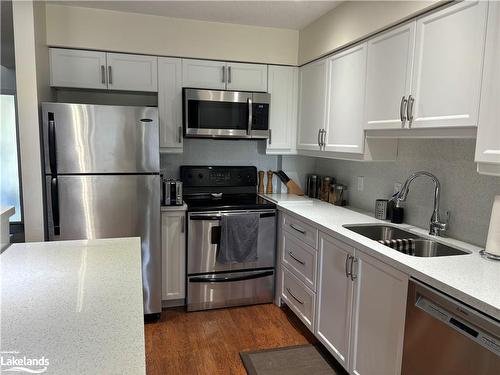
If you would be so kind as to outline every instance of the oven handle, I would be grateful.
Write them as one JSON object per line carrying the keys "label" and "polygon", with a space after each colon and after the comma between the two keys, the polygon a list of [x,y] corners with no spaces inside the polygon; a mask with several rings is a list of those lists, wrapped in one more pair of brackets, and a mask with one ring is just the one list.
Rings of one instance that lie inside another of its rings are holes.
{"label": "oven handle", "polygon": [[[192,215],[191,217],[190,215],[190,220],[221,220],[222,215]],[[260,214],[260,218],[272,217],[276,216],[276,212],[265,212],[267,213],[262,213]],[[232,214],[228,214],[231,215],[236,215],[239,213],[234,213]]]}
{"label": "oven handle", "polygon": [[189,278],[189,282],[202,283],[211,283],[230,282],[241,281],[255,279],[270,276],[274,274],[274,270],[270,270],[257,273],[249,274],[242,276],[238,276],[230,277],[224,276],[208,278],[204,277],[193,277]]}

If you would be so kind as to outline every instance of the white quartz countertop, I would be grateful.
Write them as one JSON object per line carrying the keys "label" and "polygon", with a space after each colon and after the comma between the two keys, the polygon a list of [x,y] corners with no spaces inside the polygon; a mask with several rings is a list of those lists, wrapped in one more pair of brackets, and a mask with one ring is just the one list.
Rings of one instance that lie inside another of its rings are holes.
{"label": "white quartz countertop", "polygon": [[25,366],[31,370],[39,370],[47,367],[46,374],[145,374],[145,353],[141,264],[141,247],[139,238],[110,239],[13,244],[0,257],[0,305],[1,327],[0,349],[2,358],[1,373],[14,366],[4,365],[11,359],[44,359],[48,364]]}
{"label": "white quartz countertop", "polygon": [[447,294],[495,318],[500,320],[500,262],[484,258],[478,253],[482,248],[463,242],[447,238],[432,238],[442,242],[469,251],[468,255],[450,256],[429,258],[415,257],[401,253],[343,227],[349,224],[371,224],[375,223],[393,225],[429,238],[426,230],[408,225],[397,225],[378,220],[373,217],[348,208],[340,207],[311,198],[308,203],[301,202],[297,203],[287,200],[280,200],[271,195],[270,200],[274,201],[280,210],[300,218],[317,226],[324,232],[345,242],[370,255]]}

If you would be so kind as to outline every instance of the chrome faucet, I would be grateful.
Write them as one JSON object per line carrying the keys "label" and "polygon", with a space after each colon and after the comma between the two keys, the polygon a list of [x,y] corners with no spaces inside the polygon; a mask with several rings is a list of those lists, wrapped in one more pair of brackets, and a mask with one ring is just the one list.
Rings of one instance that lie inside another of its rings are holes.
{"label": "chrome faucet", "polygon": [[393,198],[396,202],[397,206],[399,206],[399,203],[406,201],[409,190],[409,187],[412,181],[418,177],[422,177],[422,176],[431,178],[434,183],[434,206],[432,215],[430,219],[429,234],[436,236],[440,236],[442,232],[446,231],[448,226],[447,222],[441,221],[440,214],[440,183],[436,176],[428,172],[424,171],[418,171],[409,176],[403,185],[399,193]]}

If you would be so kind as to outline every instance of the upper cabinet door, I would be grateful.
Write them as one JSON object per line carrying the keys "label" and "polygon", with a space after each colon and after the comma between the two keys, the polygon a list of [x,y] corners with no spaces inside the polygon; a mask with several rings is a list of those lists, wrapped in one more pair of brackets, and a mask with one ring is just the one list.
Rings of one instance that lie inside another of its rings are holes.
{"label": "upper cabinet door", "polygon": [[413,106],[413,122],[409,125],[415,128],[442,127],[477,126],[486,30],[486,21],[488,2],[477,2],[465,1],[417,20],[417,30],[412,91],[414,98],[414,103],[409,102],[410,115]]}
{"label": "upper cabinet door", "polygon": [[217,61],[204,60],[182,59],[183,69],[182,67],[183,75],[183,87],[224,90],[226,87],[227,67],[225,62]]}
{"label": "upper cabinet door", "polygon": [[145,91],[157,92],[157,64],[158,58],[154,56],[137,55],[116,53],[107,53],[107,72],[108,88],[114,90]]}
{"label": "upper cabinet door", "polygon": [[353,153],[363,153],[364,145],[364,110],[366,66],[366,42],[331,57],[328,60],[328,91],[327,124],[325,142],[325,150],[329,151]]}
{"label": "upper cabinet door", "polygon": [[481,102],[477,134],[476,153],[475,158],[476,162],[483,163],[478,165],[478,171],[482,173],[500,175],[500,127],[498,122],[500,118],[500,107],[499,103],[500,91],[500,3],[496,2],[489,3],[488,24],[484,68]]}
{"label": "upper cabinet door", "polygon": [[92,89],[107,89],[106,72],[106,52],[64,49],[54,48],[49,48],[50,64],[50,86],[61,87],[89,88]]}
{"label": "upper cabinet door", "polygon": [[354,249],[343,243],[321,233],[320,235],[319,287],[318,291],[316,336],[325,346],[336,359],[347,369],[349,358],[349,343],[351,319],[353,288],[353,284],[351,280],[347,275],[347,270],[348,256],[354,255]]}
{"label": "upper cabinet door", "polygon": [[365,129],[381,129],[400,128],[404,126],[402,119],[402,110],[405,104],[404,100],[408,98],[410,91],[415,32],[415,21],[389,31],[367,42],[368,47],[366,87]]}
{"label": "upper cabinet door", "polygon": [[310,150],[320,150],[320,140],[321,136],[320,131],[325,129],[326,114],[327,76],[326,78],[327,68],[327,60],[324,59],[302,66],[299,71],[299,119],[297,145],[297,149]]}
{"label": "upper cabinet door", "polygon": [[268,66],[268,88],[271,95],[270,118],[270,135],[268,139],[266,153],[284,154],[294,152],[296,139],[297,121],[298,87],[298,67],[276,66]]}
{"label": "upper cabinet door", "polygon": [[158,100],[160,135],[160,151],[174,153],[182,152],[183,142],[182,115],[182,63],[180,58],[168,58],[160,57],[158,60]]}
{"label": "upper cabinet door", "polygon": [[267,76],[267,65],[259,64],[231,63],[227,63],[227,89],[237,91],[257,91],[266,92],[268,87]]}

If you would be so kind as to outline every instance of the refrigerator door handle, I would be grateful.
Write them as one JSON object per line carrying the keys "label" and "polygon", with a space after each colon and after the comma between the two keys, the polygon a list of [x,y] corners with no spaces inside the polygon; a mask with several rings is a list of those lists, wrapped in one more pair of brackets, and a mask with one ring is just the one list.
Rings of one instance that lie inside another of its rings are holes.
{"label": "refrigerator door handle", "polygon": [[55,237],[60,235],[60,222],[59,203],[58,182],[57,177],[52,177],[51,180],[51,196],[52,214],[54,233]]}
{"label": "refrigerator door handle", "polygon": [[49,159],[50,169],[52,174],[57,174],[57,169],[56,146],[56,132],[55,127],[54,112],[48,112],[48,139],[49,155]]}

